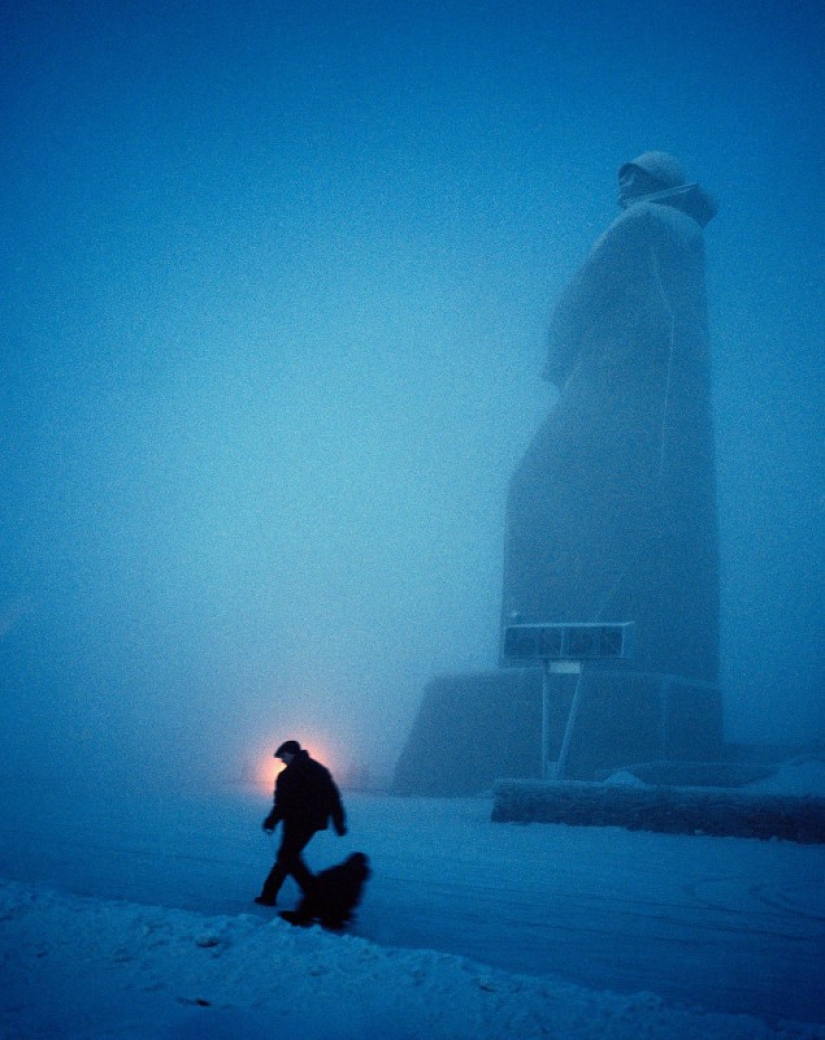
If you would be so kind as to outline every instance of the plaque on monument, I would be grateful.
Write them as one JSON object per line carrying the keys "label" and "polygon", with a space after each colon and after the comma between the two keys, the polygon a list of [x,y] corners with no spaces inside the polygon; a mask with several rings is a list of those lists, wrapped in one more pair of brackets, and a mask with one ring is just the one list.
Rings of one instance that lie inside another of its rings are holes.
{"label": "plaque on monument", "polygon": [[614,660],[630,657],[632,623],[605,624],[597,623],[567,624],[547,623],[543,624],[520,624],[508,625],[504,630],[502,649],[502,665],[522,665],[526,663],[547,660]]}

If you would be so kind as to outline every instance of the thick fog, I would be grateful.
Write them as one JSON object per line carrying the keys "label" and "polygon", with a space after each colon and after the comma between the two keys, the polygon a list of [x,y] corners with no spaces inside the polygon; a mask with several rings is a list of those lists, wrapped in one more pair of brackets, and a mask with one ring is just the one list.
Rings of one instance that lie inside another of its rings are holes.
{"label": "thick fog", "polygon": [[390,773],[431,675],[495,666],[507,481],[554,395],[540,379],[546,327],[555,299],[616,211],[616,167],[648,148],[672,151],[721,203],[705,234],[714,372],[723,586],[722,677],[729,740],[805,742],[825,734],[823,642],[823,166],[822,161],[824,16],[820,4],[623,4],[317,3],[56,4],[39,0],[7,11],[3,23],[2,460],[0,615],[2,773],[114,775],[170,784],[263,773],[278,740],[297,736],[338,772]]}

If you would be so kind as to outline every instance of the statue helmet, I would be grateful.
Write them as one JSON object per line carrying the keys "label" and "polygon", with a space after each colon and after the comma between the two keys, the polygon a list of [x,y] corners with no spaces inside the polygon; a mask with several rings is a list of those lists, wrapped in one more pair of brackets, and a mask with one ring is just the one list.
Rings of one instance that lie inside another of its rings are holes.
{"label": "statue helmet", "polygon": [[663,189],[679,187],[686,183],[686,175],[679,161],[670,154],[660,151],[648,151],[640,155],[635,159],[619,168],[619,178],[630,167],[635,167],[643,171],[662,185]]}

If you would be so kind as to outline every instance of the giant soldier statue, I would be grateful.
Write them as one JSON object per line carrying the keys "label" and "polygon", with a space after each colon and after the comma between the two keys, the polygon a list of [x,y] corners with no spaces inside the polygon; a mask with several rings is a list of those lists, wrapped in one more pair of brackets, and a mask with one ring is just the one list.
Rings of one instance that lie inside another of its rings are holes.
{"label": "giant soldier statue", "polygon": [[718,677],[718,557],[710,353],[704,281],[703,228],[715,213],[715,204],[698,184],[688,182],[678,160],[663,152],[646,152],[619,169],[619,215],[602,235],[558,303],[552,321],[545,375],[559,395],[511,479],[507,513],[501,629],[513,624],[633,622],[633,652],[628,660],[586,663],[579,675],[547,675],[549,692],[537,664],[482,674],[435,677],[427,686],[421,708],[395,772],[394,789],[401,793],[460,794],[487,790],[496,778],[552,775],[552,760],[561,754],[564,779],[597,779],[619,768],[644,763],[705,763],[718,759],[722,749],[722,716]]}
{"label": "giant soldier statue", "polygon": [[535,436],[511,482],[508,505],[502,622],[634,622],[633,661],[620,670],[583,676],[584,701],[573,753],[583,776],[630,758],[713,758],[721,739],[721,710],[718,689],[718,557],[710,360],[704,280],[703,228],[715,213],[715,204],[697,183],[688,183],[679,162],[669,154],[648,151],[619,169],[619,203],[623,211],[597,242],[558,303],[551,323],[545,376],[558,390],[558,400]]}

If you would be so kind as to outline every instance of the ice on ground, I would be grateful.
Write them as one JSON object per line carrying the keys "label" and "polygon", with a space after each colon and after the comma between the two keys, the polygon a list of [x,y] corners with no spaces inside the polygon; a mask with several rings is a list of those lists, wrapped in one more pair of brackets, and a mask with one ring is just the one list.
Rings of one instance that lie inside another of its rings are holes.
{"label": "ice on ground", "polygon": [[[822,963],[823,847],[737,839],[651,835],[606,828],[500,826],[489,821],[489,802],[350,796],[351,837],[319,836],[309,852],[317,868],[363,845],[376,866],[355,935],[297,929],[251,906],[251,895],[271,864],[272,846],[259,829],[267,797],[258,792],[190,799],[134,800],[95,787],[94,796],[62,793],[60,812],[55,813],[52,784],[8,783],[0,788],[0,862],[9,881],[0,882],[0,1036],[5,1040],[256,1040],[291,1033],[308,1040],[546,1038],[557,1040],[825,1040],[817,981]],[[822,759],[807,757],[787,764],[759,788],[777,793],[825,794]]]}
{"label": "ice on ground", "polygon": [[505,1037],[574,1040],[823,1040],[823,1028],[798,1024],[771,1025],[746,1015],[715,1014],[671,1005],[651,994],[620,995],[586,990],[553,977],[538,978],[504,973],[446,953],[383,948],[362,938],[294,928],[277,919],[267,920],[251,915],[208,917],[189,912],[88,899],[18,884],[0,885],[0,933],[3,955],[0,1032],[8,1040],[64,1036],[77,1040],[195,1040],[268,1040],[275,1035],[298,1035],[304,1040],[420,1040],[500,1040]]}

